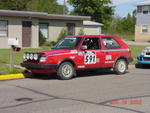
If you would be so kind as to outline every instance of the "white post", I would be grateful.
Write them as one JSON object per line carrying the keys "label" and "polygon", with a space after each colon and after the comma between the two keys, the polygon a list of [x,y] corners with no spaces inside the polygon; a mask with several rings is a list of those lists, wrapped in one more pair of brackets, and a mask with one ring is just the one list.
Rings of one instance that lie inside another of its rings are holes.
{"label": "white post", "polygon": [[8,40],[8,44],[11,48],[10,49],[10,71],[12,71],[14,67],[14,50],[13,50],[15,46],[19,45],[19,40],[16,38],[9,38]]}
{"label": "white post", "polygon": [[14,54],[12,46],[11,45],[10,52],[10,71],[12,71],[14,67]]}

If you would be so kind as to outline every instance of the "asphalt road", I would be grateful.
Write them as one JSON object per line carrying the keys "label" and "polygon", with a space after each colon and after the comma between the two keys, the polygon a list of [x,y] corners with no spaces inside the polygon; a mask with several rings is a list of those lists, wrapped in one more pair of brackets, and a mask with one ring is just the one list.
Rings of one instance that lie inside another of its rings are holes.
{"label": "asphalt road", "polygon": [[96,72],[95,71],[91,72],[83,71],[85,72],[80,73],[79,77],[71,80],[66,81],[58,80],[54,75],[52,76],[35,77],[31,78],[15,80],[4,81],[0,81],[0,113],[150,113],[150,68],[146,69],[136,69],[133,67],[131,67],[128,73],[120,76],[108,71],[109,70]]}

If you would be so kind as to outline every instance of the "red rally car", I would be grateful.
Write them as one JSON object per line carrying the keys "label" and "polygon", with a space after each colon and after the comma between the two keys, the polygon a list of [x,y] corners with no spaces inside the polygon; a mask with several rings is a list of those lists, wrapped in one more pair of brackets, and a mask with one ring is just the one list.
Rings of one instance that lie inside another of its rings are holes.
{"label": "red rally car", "polygon": [[117,74],[124,74],[128,68],[128,64],[133,60],[131,56],[131,52],[128,47],[120,38],[112,36],[98,35],[87,35],[83,36],[70,36],[66,37],[61,40],[51,49],[34,53],[25,52],[23,57],[24,59],[23,63],[21,63],[21,65],[35,74],[42,74],[57,73],[57,76],[61,79],[65,80],[70,79],[74,76],[76,76],[76,71],[82,69],[103,68],[110,68],[114,70]]}

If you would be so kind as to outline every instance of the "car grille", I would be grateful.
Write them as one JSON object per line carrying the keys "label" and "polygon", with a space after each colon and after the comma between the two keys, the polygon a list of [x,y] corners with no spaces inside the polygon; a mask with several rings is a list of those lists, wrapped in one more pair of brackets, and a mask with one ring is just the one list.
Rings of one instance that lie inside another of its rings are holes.
{"label": "car grille", "polygon": [[33,63],[38,63],[40,61],[38,60],[28,60],[24,62]]}
{"label": "car grille", "polygon": [[150,52],[149,52],[147,53],[146,54],[146,55],[150,55]]}
{"label": "car grille", "polygon": [[143,60],[146,61],[150,61],[150,57],[144,57]]}

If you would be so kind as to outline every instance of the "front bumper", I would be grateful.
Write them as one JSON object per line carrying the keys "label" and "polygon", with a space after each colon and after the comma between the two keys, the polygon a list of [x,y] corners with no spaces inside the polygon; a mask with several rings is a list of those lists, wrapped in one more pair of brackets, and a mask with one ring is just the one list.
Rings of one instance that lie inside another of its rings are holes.
{"label": "front bumper", "polygon": [[137,60],[138,63],[141,64],[150,64],[150,57],[146,57],[142,55],[138,55]]}
{"label": "front bumper", "polygon": [[56,69],[57,68],[57,64],[39,64],[35,63],[37,64],[31,63],[21,63],[21,66],[26,68],[29,69]]}

